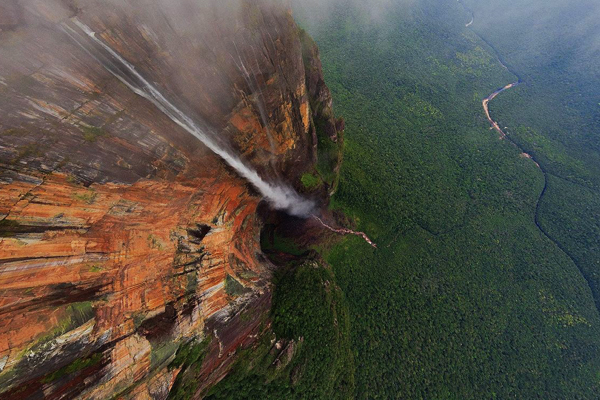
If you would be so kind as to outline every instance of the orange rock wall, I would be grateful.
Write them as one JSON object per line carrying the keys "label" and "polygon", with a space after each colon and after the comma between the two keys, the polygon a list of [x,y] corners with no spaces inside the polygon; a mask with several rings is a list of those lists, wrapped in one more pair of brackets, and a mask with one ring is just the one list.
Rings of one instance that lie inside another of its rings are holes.
{"label": "orange rock wall", "polygon": [[[241,345],[249,345],[262,330],[261,319],[270,309],[270,265],[261,254],[259,240],[261,224],[256,212],[261,199],[251,187],[205,147],[142,98],[134,94],[66,36],[59,26],[76,15],[191,115],[205,122],[218,137],[238,152],[266,179],[284,179],[294,185],[315,159],[316,144],[310,103],[330,113],[331,99],[324,89],[316,52],[310,61],[313,76],[306,76],[298,30],[288,10],[268,1],[225,1],[185,2],[176,7],[166,0],[152,0],[143,8],[134,1],[23,0],[10,6],[19,23],[0,33],[0,172],[0,398],[110,398],[120,393],[123,398],[165,398],[180,370],[167,368],[179,345],[193,338],[214,337],[203,365],[201,388],[223,377]],[[235,280],[244,291],[228,294],[227,280]],[[255,318],[240,318],[242,310]]]}

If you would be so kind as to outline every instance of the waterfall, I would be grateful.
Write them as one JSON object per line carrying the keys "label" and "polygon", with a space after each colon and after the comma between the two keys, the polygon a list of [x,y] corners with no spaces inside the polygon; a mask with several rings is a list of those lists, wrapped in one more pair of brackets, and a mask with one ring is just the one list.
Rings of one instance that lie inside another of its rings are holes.
{"label": "waterfall", "polygon": [[[147,80],[126,60],[109,46],[97,37],[89,27],[74,17],[72,22],[87,36],[79,35],[71,26],[63,24],[63,30],[69,36],[92,57],[136,94],[146,99],[177,124],[199,140],[207,147],[221,158],[259,191],[262,196],[275,208],[284,210],[293,215],[300,217],[308,217],[314,209],[314,203],[302,197],[291,187],[282,183],[275,183],[267,182],[260,177],[257,172],[238,157],[224,144],[219,142],[215,134],[207,127],[201,126],[162,95],[160,91]],[[89,46],[86,46],[85,36],[101,48],[108,54],[102,54]]]}

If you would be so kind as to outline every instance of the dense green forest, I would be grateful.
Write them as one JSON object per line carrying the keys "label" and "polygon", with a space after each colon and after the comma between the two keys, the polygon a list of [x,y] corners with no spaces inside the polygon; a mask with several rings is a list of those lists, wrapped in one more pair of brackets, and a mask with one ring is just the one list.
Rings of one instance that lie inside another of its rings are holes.
{"label": "dense green forest", "polygon": [[[484,3],[469,1],[464,2],[475,15],[473,29],[495,47],[504,57],[505,62],[520,76],[524,83],[513,91],[505,93],[493,103],[493,113],[503,126],[507,126],[512,139],[534,156],[546,172],[548,186],[540,205],[539,219],[542,226],[571,256],[589,282],[598,307],[600,304],[600,30],[597,25],[600,18],[600,2],[587,0],[576,2],[532,0],[524,7],[516,0],[495,0]],[[545,18],[533,18],[534,10],[543,10]]]}
{"label": "dense green forest", "polygon": [[[345,213],[379,245],[375,250],[359,238],[349,237],[322,255],[332,269],[296,266],[278,275],[272,315],[276,336],[291,339],[303,336],[301,351],[281,374],[269,370],[269,354],[259,348],[241,360],[234,372],[211,391],[212,398],[503,399],[596,399],[600,390],[600,318],[592,294],[600,291],[600,201],[596,190],[600,190],[598,71],[590,44],[581,41],[593,31],[594,19],[584,18],[570,36],[561,34],[586,9],[577,7],[570,13],[537,0],[528,3],[526,15],[507,11],[524,1],[513,0],[467,1],[463,4],[454,0],[336,1],[293,0],[295,17],[319,44],[327,83],[333,92],[335,112],[346,119],[345,148],[339,186],[330,206]],[[484,116],[481,100],[497,89],[520,78],[525,83],[500,95],[491,104],[492,115],[508,129],[509,139],[501,140]],[[536,40],[524,41],[534,10],[549,11]],[[581,52],[587,51],[584,65],[574,65]],[[532,155],[541,166],[523,155],[523,150]],[[562,43],[562,53],[548,43]],[[335,288],[333,292],[324,289],[323,281]],[[339,315],[348,321],[339,326]],[[308,372],[297,376],[298,367]]]}
{"label": "dense green forest", "polygon": [[[499,63],[490,37],[476,35],[490,24],[475,24],[475,32],[465,27],[471,16],[458,2],[427,1],[384,3],[386,12],[374,12],[368,7],[329,4],[320,13],[319,24],[312,24],[316,4],[297,6],[297,14],[320,46],[327,81],[334,94],[336,112],[347,119],[345,158],[334,205],[353,217],[381,246],[375,253],[357,239],[348,240],[328,255],[337,279],[348,300],[356,363],[356,395],[360,398],[596,398],[599,387],[600,322],[587,283],[572,260],[535,225],[537,202],[545,184],[544,174],[521,151],[489,129],[480,101],[494,90],[517,79]],[[550,193],[565,191],[550,183],[542,202],[539,219],[549,232],[561,229],[584,232],[572,224],[588,224],[597,230],[598,214],[585,216],[577,194],[550,210]],[[571,237],[574,246],[589,253],[597,234],[586,239]],[[493,113],[510,94],[515,98],[526,85],[500,95],[492,106]],[[552,215],[575,209],[570,227]],[[511,67],[509,56],[498,46],[500,56]],[[494,25],[499,38],[505,33],[501,24]],[[587,140],[594,142],[592,129]]]}

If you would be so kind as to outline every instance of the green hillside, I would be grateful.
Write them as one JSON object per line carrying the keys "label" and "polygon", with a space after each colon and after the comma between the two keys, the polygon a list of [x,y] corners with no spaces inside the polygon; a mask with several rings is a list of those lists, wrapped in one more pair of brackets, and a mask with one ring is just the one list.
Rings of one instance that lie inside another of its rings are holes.
{"label": "green hillside", "polygon": [[[465,25],[471,17],[458,2],[424,0],[391,6],[387,1],[384,13],[340,5],[321,10],[297,4],[297,15],[320,45],[327,81],[334,94],[336,112],[347,119],[345,156],[339,190],[332,205],[353,216],[380,246],[376,252],[355,238],[346,241],[327,256],[349,304],[356,368],[357,398],[407,398],[450,399],[514,398],[535,399],[596,398],[600,382],[600,321],[588,284],[568,255],[536,226],[536,205],[545,184],[544,175],[532,161],[522,156],[521,151],[489,129],[480,101],[496,89],[517,79],[500,65],[493,49]],[[560,243],[589,255],[594,237],[583,232],[581,225],[597,230],[598,214],[593,219],[578,205],[584,195],[576,191],[565,197],[563,186],[583,183],[553,183],[551,176],[547,196],[542,199],[539,220],[546,230],[560,237],[559,230],[577,230],[580,236]],[[509,125],[508,96],[501,95],[491,108],[506,107],[499,120]],[[541,129],[536,144],[550,140]],[[572,170],[578,180],[594,175]],[[320,13],[319,23],[313,25],[311,13]],[[569,212],[573,208],[573,218],[555,217]],[[592,203],[598,198],[588,193],[586,199]],[[553,191],[562,202],[550,201]],[[513,110],[523,110],[523,104],[516,102]],[[515,98],[523,88],[507,94]],[[497,25],[498,37],[505,32]],[[476,25],[478,34],[486,26]],[[569,154],[580,155],[576,147]]]}
{"label": "green hillside", "polygon": [[[498,399],[597,399],[600,392],[600,317],[592,295],[600,293],[600,185],[598,84],[600,75],[594,56],[594,11],[592,2],[566,9],[557,2],[493,0],[487,2],[443,0],[355,1],[294,0],[295,18],[313,36],[320,48],[327,83],[332,90],[336,114],[346,118],[345,149],[339,187],[330,206],[345,213],[379,245],[375,250],[359,238],[349,237],[323,255],[333,269],[294,267],[278,276],[272,314],[277,335],[289,339],[305,336],[299,355],[281,372],[272,372],[267,344],[242,358],[233,373],[210,391],[211,398]],[[498,96],[491,104],[492,116],[508,129],[508,138],[501,140],[485,118],[481,103],[490,93],[520,78],[525,83]],[[543,11],[545,17],[531,30],[531,19]],[[339,315],[347,322],[337,324]]]}

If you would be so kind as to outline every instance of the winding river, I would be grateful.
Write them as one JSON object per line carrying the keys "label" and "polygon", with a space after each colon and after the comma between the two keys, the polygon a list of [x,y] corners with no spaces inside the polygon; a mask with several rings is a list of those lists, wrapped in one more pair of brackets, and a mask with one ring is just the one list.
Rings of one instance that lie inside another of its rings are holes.
{"label": "winding river", "polygon": [[[548,187],[548,177],[549,173],[543,165],[539,163],[535,156],[527,152],[521,145],[508,135],[492,117],[489,108],[489,103],[502,93],[523,83],[518,74],[513,71],[505,64],[496,48],[471,27],[474,21],[474,14],[462,1],[458,0],[464,9],[471,14],[471,21],[465,25],[493,50],[500,64],[508,71],[517,77],[517,81],[509,84],[495,91],[485,98],[482,102],[483,107],[486,117],[490,124],[492,129],[499,133],[501,139],[505,139],[521,151],[521,156],[531,159],[542,173],[544,178],[544,185],[536,202],[534,221],[539,231],[553,243],[571,260],[587,283],[593,294],[594,292],[594,286],[590,277],[580,266],[571,253],[540,224],[540,214],[541,202],[547,191]],[[596,302],[596,308],[600,313],[600,304]]]}
{"label": "winding river", "polygon": [[509,84],[504,87],[497,90],[483,100],[482,103],[486,116],[492,127],[494,129],[499,133],[502,139],[506,138],[506,135],[497,122],[492,119],[489,110],[489,102],[491,101],[501,93],[512,88],[516,86],[520,83],[518,80],[517,82]]}

